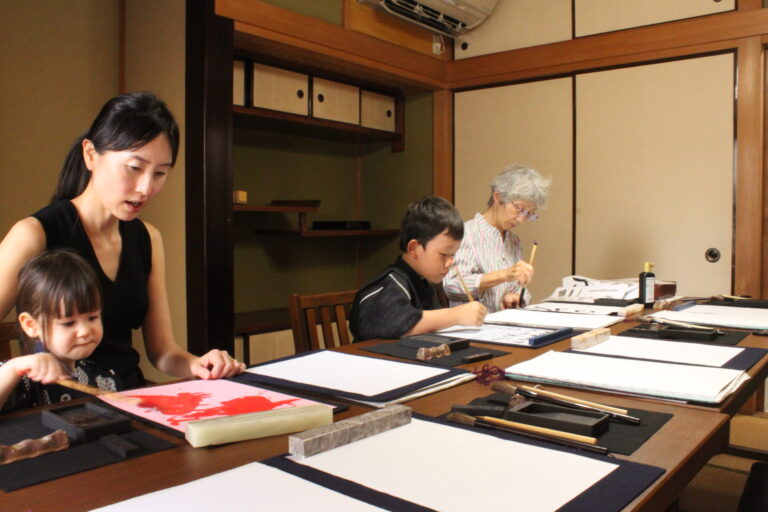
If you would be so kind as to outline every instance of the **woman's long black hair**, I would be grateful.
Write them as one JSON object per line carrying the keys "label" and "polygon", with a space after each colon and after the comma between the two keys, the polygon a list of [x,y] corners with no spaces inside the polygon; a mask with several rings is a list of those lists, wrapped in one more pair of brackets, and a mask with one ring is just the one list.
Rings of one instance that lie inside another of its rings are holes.
{"label": "woman's long black hair", "polygon": [[76,140],[66,158],[60,173],[58,183],[50,203],[76,197],[84,191],[90,179],[90,173],[83,158],[82,142],[86,139],[90,140],[99,154],[105,151],[120,151],[139,148],[153,140],[163,132],[167,135],[172,151],[172,164],[175,164],[179,146],[179,131],[176,121],[164,102],[152,94],[143,92],[120,95],[111,99],[104,105],[88,131]]}

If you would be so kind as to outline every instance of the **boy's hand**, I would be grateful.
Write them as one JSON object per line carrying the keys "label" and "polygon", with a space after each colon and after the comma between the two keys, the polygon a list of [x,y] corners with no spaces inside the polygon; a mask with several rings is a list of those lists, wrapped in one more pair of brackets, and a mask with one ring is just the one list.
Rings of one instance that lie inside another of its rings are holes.
{"label": "boy's hand", "polygon": [[62,364],[56,357],[49,353],[39,353],[19,357],[10,360],[8,364],[12,364],[16,372],[20,376],[26,374],[29,379],[46,384],[50,384],[62,379],[71,378]]}
{"label": "boy's hand", "polygon": [[519,261],[514,265],[506,269],[508,281],[517,281],[520,285],[525,286],[531,281],[534,275],[534,268],[528,263],[524,261]]}
{"label": "boy's hand", "polygon": [[481,325],[487,313],[486,307],[481,303],[477,301],[474,301],[455,307],[457,315],[456,324],[461,325]]}

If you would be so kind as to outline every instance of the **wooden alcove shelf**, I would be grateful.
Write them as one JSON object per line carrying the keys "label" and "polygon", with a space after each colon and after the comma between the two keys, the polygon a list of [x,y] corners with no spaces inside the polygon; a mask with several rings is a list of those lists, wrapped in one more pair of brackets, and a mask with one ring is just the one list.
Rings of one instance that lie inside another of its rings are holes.
{"label": "wooden alcove shelf", "polygon": [[258,234],[275,235],[287,235],[305,237],[335,237],[358,236],[388,236],[395,235],[400,231],[397,229],[372,229],[350,230],[316,230],[308,228],[307,213],[318,213],[318,207],[314,206],[286,205],[253,205],[233,204],[233,212],[254,213],[298,213],[299,217],[299,230],[255,230],[254,232]]}
{"label": "wooden alcove shelf", "polygon": [[352,124],[344,123],[266,109],[240,106],[233,106],[234,122],[236,127],[249,128],[263,128],[282,133],[288,133],[348,142],[368,143],[373,142],[401,142],[403,137],[400,133],[374,129]]}
{"label": "wooden alcove shelf", "polygon": [[272,212],[281,213],[297,213],[301,214],[312,213],[317,213],[319,209],[317,206],[282,205],[259,205],[237,204],[233,204],[233,211],[240,212],[255,212],[268,213]]}
{"label": "wooden alcove shelf", "polygon": [[301,231],[257,230],[254,233],[269,235],[289,235],[303,237],[333,237],[356,236],[389,236],[398,234],[399,230],[395,229],[382,229],[360,230],[318,230],[308,229]]}

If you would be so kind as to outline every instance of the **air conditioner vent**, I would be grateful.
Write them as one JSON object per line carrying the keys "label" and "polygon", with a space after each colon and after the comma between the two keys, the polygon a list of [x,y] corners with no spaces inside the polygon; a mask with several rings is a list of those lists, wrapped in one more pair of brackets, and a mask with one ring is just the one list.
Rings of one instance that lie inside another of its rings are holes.
{"label": "air conditioner vent", "polygon": [[470,30],[484,21],[493,10],[498,0],[361,0],[357,2],[367,4],[408,21],[418,24],[428,29],[450,37],[454,37]]}
{"label": "air conditioner vent", "polygon": [[418,3],[412,0],[384,0],[384,5],[394,13],[426,25],[443,33],[447,32],[449,36],[464,31],[466,25],[458,20],[449,16],[442,14],[436,10]]}

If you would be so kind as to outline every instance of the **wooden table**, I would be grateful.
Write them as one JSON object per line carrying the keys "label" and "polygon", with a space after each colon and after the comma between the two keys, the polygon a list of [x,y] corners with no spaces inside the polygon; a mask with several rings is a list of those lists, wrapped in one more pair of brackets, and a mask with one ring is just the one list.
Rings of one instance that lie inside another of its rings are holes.
{"label": "wooden table", "polygon": [[[653,436],[630,456],[614,455],[618,458],[660,467],[666,470],[664,475],[626,507],[626,511],[663,511],[673,504],[683,489],[711,457],[722,451],[728,444],[728,423],[730,416],[720,412],[715,408],[692,407],[653,400],[569,389],[564,389],[547,386],[575,397],[624,408],[635,408],[674,414],[672,418]],[[437,416],[449,411],[451,405],[468,403],[474,398],[493,393],[488,387],[473,381],[465,384],[411,401],[407,403],[414,411],[431,416]],[[563,350],[570,347],[569,340],[538,349],[512,348],[510,354],[463,367],[469,369],[489,364],[503,368],[531,358],[553,348]],[[373,354],[360,349],[379,341],[358,343],[346,351],[363,355]],[[740,389],[737,393],[747,395],[741,401],[748,399],[748,391]],[[507,349],[496,345],[485,345],[498,349]],[[762,358],[761,363],[768,364],[768,358]]]}
{"label": "wooden table", "polygon": [[[287,435],[211,448],[193,449],[182,439],[144,425],[137,425],[177,444],[175,448],[7,493],[0,492],[0,509],[42,512],[62,510],[70,511],[87,510],[179,484],[282,453],[287,452]],[[712,408],[675,405],[666,402],[585,391],[567,390],[572,395],[608,404],[670,413],[674,415],[662,428],[631,456],[616,457],[663,468],[667,472],[627,507],[627,511],[663,511],[673,503],[681,491],[710,458],[726,447],[728,440],[728,419],[745,402],[768,371],[768,357],[764,357],[749,373],[755,377],[719,407]],[[489,388],[473,381],[407,403],[416,412],[434,416],[447,412],[452,404],[467,403],[473,398],[490,394]],[[468,369],[488,363],[503,368],[551,349],[562,350],[569,346],[567,340],[541,349],[512,348],[509,354],[466,367]],[[365,412],[361,406],[354,406],[337,416],[336,421]],[[360,349],[375,342],[366,342],[343,348],[345,352],[374,355]],[[742,345],[765,347],[768,339],[750,336]],[[614,328],[621,331],[631,325],[626,323]],[[254,481],[254,497],[259,483]]]}

